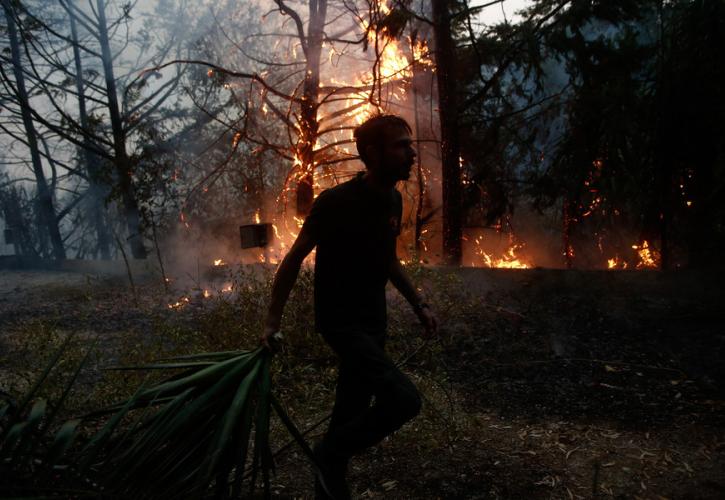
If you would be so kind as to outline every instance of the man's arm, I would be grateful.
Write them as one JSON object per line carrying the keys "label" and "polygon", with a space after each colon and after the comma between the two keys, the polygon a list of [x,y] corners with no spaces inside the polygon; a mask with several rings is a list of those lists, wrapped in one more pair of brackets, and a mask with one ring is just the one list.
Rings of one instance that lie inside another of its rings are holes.
{"label": "man's arm", "polygon": [[263,334],[260,338],[260,343],[273,350],[269,340],[273,334],[279,331],[283,310],[292,288],[297,279],[302,262],[315,246],[316,242],[311,233],[304,226],[293,245],[280,264],[275,275],[271,293],[271,300],[267,315]]}
{"label": "man's arm", "polygon": [[390,276],[390,281],[395,287],[406,299],[413,307],[414,311],[425,328],[428,336],[434,335],[437,331],[437,321],[430,308],[424,301],[415,288],[405,272],[401,264],[396,257],[391,265]]}

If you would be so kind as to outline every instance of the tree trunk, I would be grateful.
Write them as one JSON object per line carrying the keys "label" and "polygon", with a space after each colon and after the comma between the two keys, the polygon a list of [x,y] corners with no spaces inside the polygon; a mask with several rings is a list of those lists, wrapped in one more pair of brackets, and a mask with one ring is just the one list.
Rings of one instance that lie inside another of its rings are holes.
{"label": "tree trunk", "polygon": [[664,19],[663,12],[664,2],[660,0],[657,5],[659,34],[655,86],[655,123],[654,127],[655,135],[655,141],[654,160],[659,209],[658,220],[658,225],[660,241],[660,270],[667,270],[670,266],[670,246],[669,229],[671,217],[672,167],[671,157],[663,152],[668,143],[663,140],[665,136],[663,115],[666,108],[662,107],[668,96],[670,85],[669,81],[670,75],[666,72],[665,61],[666,57]]}
{"label": "tree trunk", "polygon": [[137,259],[145,259],[147,255],[141,232],[141,222],[139,206],[135,196],[132,182],[133,168],[131,161],[127,154],[125,141],[126,137],[121,118],[113,69],[113,64],[108,35],[108,29],[105,14],[104,0],[96,0],[97,9],[99,33],[107,95],[109,112],[111,121],[115,156],[114,161],[118,178],[117,180],[121,194],[127,228],[129,234],[128,239],[133,257]]}
{"label": "tree trunk", "polygon": [[[97,242],[97,247],[102,259],[106,260],[110,259],[110,236],[105,215],[104,199],[107,193],[107,187],[99,181],[100,159],[91,152],[91,148],[87,136],[83,141],[85,146],[81,151],[89,181],[89,192],[88,213],[96,232]],[[82,67],[75,18],[71,11],[70,20],[76,75],[76,86],[78,94],[80,119],[82,128],[90,133],[90,128],[84,92],[84,81],[82,75]]]}
{"label": "tree trunk", "polygon": [[297,157],[301,165],[302,170],[297,188],[296,211],[298,216],[305,216],[309,213],[314,197],[313,185],[314,181],[315,158],[314,149],[318,134],[319,124],[317,119],[320,73],[320,58],[323,36],[323,32],[326,16],[327,0],[310,0],[310,14],[307,33],[306,68],[300,116],[300,134],[297,146]]}
{"label": "tree trunk", "polygon": [[37,186],[39,214],[41,222],[45,227],[52,246],[52,255],[57,260],[64,260],[66,255],[53,204],[52,194],[48,186],[43,169],[40,154],[38,148],[37,133],[31,116],[30,105],[27,93],[22,67],[19,44],[12,7],[9,0],[2,0],[2,5],[5,12],[9,39],[11,47],[11,53],[18,100],[31,156],[32,166]]}
{"label": "tree trunk", "polygon": [[441,136],[443,219],[443,252],[446,263],[450,265],[460,265],[462,257],[461,239],[462,235],[462,217],[460,155],[458,124],[457,93],[455,75],[455,52],[451,32],[449,7],[451,0],[432,1],[433,15],[433,27],[436,43],[435,57],[438,89]]}
{"label": "tree trunk", "polygon": [[[422,242],[421,240],[423,228],[422,216],[425,193],[425,185],[422,166],[422,155],[420,149],[420,137],[421,133],[419,120],[418,95],[416,77],[416,66],[415,62],[412,66],[412,74],[413,110],[417,153],[417,180],[418,196],[416,204],[415,217],[414,245],[416,262],[422,261]],[[414,49],[417,37],[417,33],[413,32],[411,36],[411,54],[414,54]]]}
{"label": "tree trunk", "polygon": [[29,224],[25,223],[23,216],[24,211],[22,206],[21,199],[20,190],[13,186],[8,186],[0,191],[0,211],[5,221],[5,228],[12,230],[12,238],[15,255],[37,259],[40,257],[31,237],[29,233]]}
{"label": "tree trunk", "polygon": [[572,218],[571,214],[572,204],[568,196],[564,196],[562,208],[562,231],[563,255],[566,268],[573,269],[574,251],[571,241],[572,229]]}

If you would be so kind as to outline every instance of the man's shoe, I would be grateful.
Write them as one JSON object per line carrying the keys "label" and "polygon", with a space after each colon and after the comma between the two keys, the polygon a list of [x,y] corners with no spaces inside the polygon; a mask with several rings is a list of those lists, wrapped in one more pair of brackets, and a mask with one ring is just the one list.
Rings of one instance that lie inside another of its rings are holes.
{"label": "man's shoe", "polygon": [[347,458],[335,457],[325,452],[323,444],[320,442],[314,446],[313,451],[316,463],[315,492],[315,496],[316,500],[350,500],[351,496],[345,477],[347,466]]}

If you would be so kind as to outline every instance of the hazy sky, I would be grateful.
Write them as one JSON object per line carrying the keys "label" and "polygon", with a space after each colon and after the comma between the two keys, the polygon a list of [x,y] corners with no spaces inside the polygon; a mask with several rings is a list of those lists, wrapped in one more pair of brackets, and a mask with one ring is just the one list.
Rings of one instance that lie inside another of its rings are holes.
{"label": "hazy sky", "polygon": [[[494,24],[502,21],[506,18],[511,21],[516,19],[515,13],[521,9],[526,7],[532,3],[532,0],[505,0],[499,4],[493,5],[484,9],[479,17],[482,23],[487,24]],[[475,0],[471,2],[471,6],[482,5],[488,3],[492,0]]]}

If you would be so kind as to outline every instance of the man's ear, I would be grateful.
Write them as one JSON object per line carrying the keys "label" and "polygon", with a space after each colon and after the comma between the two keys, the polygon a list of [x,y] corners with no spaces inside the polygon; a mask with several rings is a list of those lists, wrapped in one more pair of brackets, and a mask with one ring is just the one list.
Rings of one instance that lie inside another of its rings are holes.
{"label": "man's ear", "polygon": [[376,166],[380,164],[381,158],[381,153],[380,148],[375,146],[371,144],[366,147],[365,151],[368,161],[367,163],[371,166]]}

